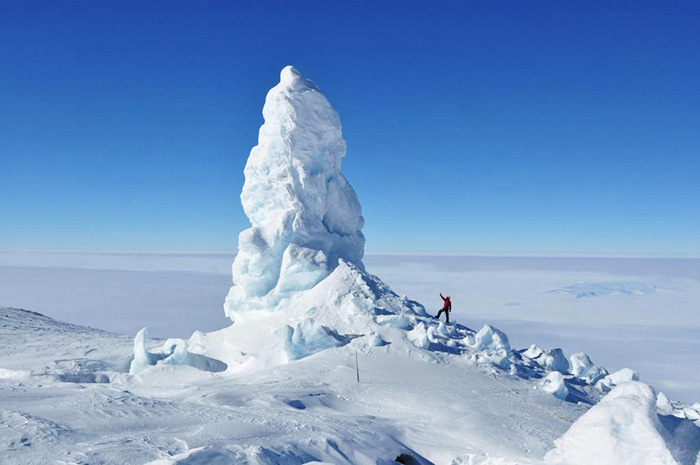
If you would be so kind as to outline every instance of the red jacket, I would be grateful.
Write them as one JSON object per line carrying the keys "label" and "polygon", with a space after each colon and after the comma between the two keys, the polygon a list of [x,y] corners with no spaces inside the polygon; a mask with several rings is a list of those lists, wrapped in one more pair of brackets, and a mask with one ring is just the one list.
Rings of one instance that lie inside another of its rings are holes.
{"label": "red jacket", "polygon": [[441,293],[440,296],[443,299],[444,307],[447,308],[451,309],[451,301],[449,297],[443,297]]}

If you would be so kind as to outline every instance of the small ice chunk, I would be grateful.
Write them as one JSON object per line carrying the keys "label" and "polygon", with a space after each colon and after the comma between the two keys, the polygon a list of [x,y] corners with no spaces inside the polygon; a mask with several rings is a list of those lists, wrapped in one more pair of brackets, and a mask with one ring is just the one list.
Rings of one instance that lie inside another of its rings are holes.
{"label": "small ice chunk", "polygon": [[506,334],[494,327],[487,324],[475,335],[475,339],[473,347],[478,350],[496,353],[505,356],[509,355],[511,352],[511,348]]}
{"label": "small ice chunk", "polygon": [[347,152],[339,116],[315,84],[301,75],[295,68],[288,66],[280,72],[280,82],[268,92],[263,109],[264,122],[259,131],[258,144],[252,148],[244,170],[245,181],[241,195],[243,209],[252,227],[240,233],[237,253],[232,266],[233,284],[224,304],[225,314],[233,320],[244,319],[249,312],[278,311],[282,303],[313,287],[326,277],[344,260],[362,269],[365,239],[361,231],[364,225],[360,204],[352,187],[342,173],[342,162]]}
{"label": "small ice chunk", "polygon": [[656,404],[656,408],[659,413],[665,415],[671,415],[674,409],[669,399],[662,391],[657,394]]}
{"label": "small ice chunk", "polygon": [[296,325],[295,327],[287,326],[276,332],[277,337],[282,340],[286,354],[289,360],[296,360],[304,358],[326,349],[345,345],[351,341],[351,337],[341,335],[334,330],[318,323],[312,318],[307,318]]}
{"label": "small ice chunk", "polygon": [[134,348],[133,346],[134,358],[130,365],[129,374],[136,374],[142,371],[151,365],[155,364],[159,358],[150,353],[146,349],[146,343],[148,339],[148,331],[147,327],[140,329],[134,339]]}
{"label": "small ice chunk", "polygon": [[534,360],[544,354],[544,350],[534,344],[532,344],[528,349],[524,351],[522,355],[523,355],[529,359]]}
{"label": "small ice chunk", "polygon": [[188,365],[204,371],[219,372],[227,369],[227,365],[221,361],[197,354],[193,354],[188,351],[188,343],[181,339],[169,339],[164,343],[159,352],[147,352],[146,345],[148,338],[148,330],[145,326],[137,334],[134,340],[134,358],[130,365],[129,374],[133,375],[141,373],[150,366],[159,365]]}
{"label": "small ice chunk", "polygon": [[541,388],[546,392],[549,393],[562,400],[566,400],[569,393],[569,391],[566,385],[563,375],[557,371],[553,371],[544,378],[540,384]]}
{"label": "small ice chunk", "polygon": [[594,384],[594,383],[608,374],[604,368],[595,365],[587,354],[581,352],[581,353],[572,354],[570,358],[570,369],[571,374],[588,384]]}
{"label": "small ice chunk", "polygon": [[380,334],[376,333],[374,333],[370,335],[369,341],[369,345],[373,347],[380,347],[384,346],[388,344],[388,342],[383,339]]}
{"label": "small ice chunk", "polygon": [[635,371],[628,368],[624,368],[608,375],[601,379],[596,383],[596,387],[603,392],[608,392],[614,387],[633,380],[638,382],[639,376]]}

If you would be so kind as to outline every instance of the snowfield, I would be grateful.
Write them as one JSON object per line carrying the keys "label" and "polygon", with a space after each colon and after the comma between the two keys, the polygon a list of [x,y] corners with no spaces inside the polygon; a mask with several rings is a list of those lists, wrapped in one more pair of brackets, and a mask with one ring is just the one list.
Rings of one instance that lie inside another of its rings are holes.
{"label": "snowfield", "polygon": [[[231,358],[231,369],[217,373],[182,365],[159,363],[135,375],[128,374],[134,343],[133,338],[59,322],[25,310],[0,309],[0,432],[3,463],[20,464],[146,464],[239,464],[308,463],[316,461],[343,464],[391,463],[403,453],[420,463],[451,464],[533,464],[550,463],[661,463],[696,464],[700,443],[700,405],[662,404],[658,410],[651,404],[656,398],[651,388],[639,382],[641,394],[618,394],[633,399],[620,406],[606,400],[616,388],[591,409],[584,403],[567,402],[552,394],[533,373],[546,370],[516,351],[507,355],[523,368],[537,369],[528,375],[496,366],[503,348],[488,328],[478,340],[470,330],[456,327],[473,345],[460,354],[423,349],[406,340],[378,346],[372,336],[357,338],[343,346],[324,350],[288,363],[242,368]],[[618,450],[635,451],[639,430],[655,440],[644,445],[671,462],[637,461],[642,452],[622,457]],[[588,389],[595,395],[598,389],[582,384],[571,376],[554,371],[562,382],[568,378],[570,389]],[[156,353],[165,341],[149,341],[148,350]],[[571,461],[583,450],[590,460]],[[356,381],[355,354],[359,363],[360,383]],[[264,332],[264,320],[257,329]],[[601,451],[600,444],[611,444]]]}
{"label": "snowfield", "polygon": [[[700,465],[700,403],[677,402],[640,380],[645,378],[630,368],[607,370],[584,352],[567,353],[559,348],[530,344],[519,350],[504,331],[490,323],[473,329],[462,324],[440,322],[418,302],[398,293],[365,268],[362,209],[352,188],[340,171],[346,148],[338,116],[317,86],[291,67],[285,67],[279,83],[268,94],[263,112],[265,122],[246,166],[242,203],[253,227],[242,232],[232,270],[234,282],[224,302],[224,313],[234,322],[220,329],[194,332],[187,338],[150,339],[147,326],[131,337],[58,321],[40,314],[16,308],[0,307],[0,438],[2,463],[23,464],[363,464],[541,464],[554,465],[599,464]],[[564,284],[537,294],[547,298],[583,301],[611,298],[653,298],[668,288],[627,280]],[[33,273],[29,269],[7,268],[2,273]]]}

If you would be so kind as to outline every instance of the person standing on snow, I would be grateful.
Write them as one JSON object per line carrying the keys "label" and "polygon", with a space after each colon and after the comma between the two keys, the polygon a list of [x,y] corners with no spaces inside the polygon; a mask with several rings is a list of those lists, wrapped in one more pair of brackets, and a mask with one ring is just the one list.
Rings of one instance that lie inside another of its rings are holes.
{"label": "person standing on snow", "polygon": [[444,312],[446,317],[446,323],[449,323],[449,314],[451,310],[451,301],[449,296],[445,297],[440,293],[440,297],[442,298],[443,302],[443,308],[439,310],[438,314],[434,317],[438,320],[443,312]]}

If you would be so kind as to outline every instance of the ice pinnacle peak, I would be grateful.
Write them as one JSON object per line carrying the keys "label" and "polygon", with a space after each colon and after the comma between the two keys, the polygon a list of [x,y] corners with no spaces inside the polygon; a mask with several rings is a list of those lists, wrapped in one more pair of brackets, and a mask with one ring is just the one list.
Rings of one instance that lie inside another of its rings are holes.
{"label": "ice pinnacle peak", "polygon": [[339,117],[321,91],[293,67],[287,66],[280,72],[280,83],[268,92],[263,109],[264,124],[260,127],[258,145],[251,150],[244,172],[246,178],[240,200],[252,227],[240,233],[238,251],[232,267],[234,281],[224,306],[227,317],[240,320],[247,314],[263,311],[277,311],[298,294],[313,287],[331,273],[342,259],[361,268],[365,239],[361,232],[364,222],[355,192],[341,172],[342,160],[347,152]]}
{"label": "ice pinnacle peak", "polygon": [[303,87],[317,89],[317,86],[311,81],[303,77],[301,73],[294,67],[290,65],[288,65],[281,70],[280,75],[280,86],[290,89],[294,88]]}

